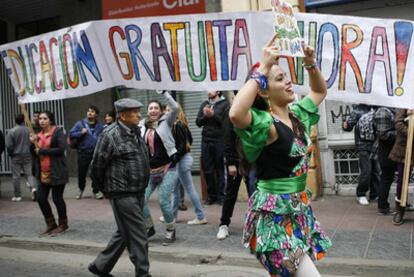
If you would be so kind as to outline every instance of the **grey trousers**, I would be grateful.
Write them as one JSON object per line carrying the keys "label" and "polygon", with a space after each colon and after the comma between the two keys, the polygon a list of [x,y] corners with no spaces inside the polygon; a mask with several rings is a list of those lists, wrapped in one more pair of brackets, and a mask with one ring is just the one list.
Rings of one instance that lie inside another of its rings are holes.
{"label": "grey trousers", "polygon": [[148,241],[146,229],[144,221],[143,213],[144,195],[140,195],[139,197],[127,197],[110,199],[110,201],[114,214],[118,230],[113,235],[107,246],[97,257],[93,263],[94,263],[100,272],[108,273],[112,270],[122,253],[127,248],[131,262],[135,265],[135,277],[152,277],[149,273],[148,245]]}
{"label": "grey trousers", "polygon": [[23,171],[24,174],[30,186],[30,189],[35,188],[35,180],[32,174],[32,162],[31,155],[27,155],[29,156],[13,156],[11,160],[11,167],[12,175],[14,190],[14,196],[17,197],[21,197],[21,190],[20,186],[21,172]]}

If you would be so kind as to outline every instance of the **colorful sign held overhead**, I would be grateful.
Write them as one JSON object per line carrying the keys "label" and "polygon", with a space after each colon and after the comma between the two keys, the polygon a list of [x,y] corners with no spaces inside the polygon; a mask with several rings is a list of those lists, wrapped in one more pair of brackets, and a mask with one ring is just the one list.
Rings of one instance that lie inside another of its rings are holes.
{"label": "colorful sign held overhead", "polygon": [[286,56],[299,57],[303,57],[304,55],[302,46],[304,42],[303,38],[301,36],[296,19],[295,19],[293,10],[292,6],[288,3],[282,0],[271,0],[272,6],[272,10],[274,14],[274,22],[273,26],[275,34],[277,34],[277,38],[275,40],[275,46],[278,47],[281,54]]}
{"label": "colorful sign held overhead", "polygon": [[102,19],[111,19],[124,18],[139,17],[156,16],[186,14],[205,13],[205,0],[142,0],[138,1],[134,0],[102,0]]}
{"label": "colorful sign held overhead", "polygon": [[[273,12],[246,12],[205,14],[202,18],[198,15],[154,17],[98,21],[81,24],[53,32],[0,46],[0,55],[3,59],[9,76],[16,92],[25,91],[19,97],[22,102],[33,102],[82,96],[120,85],[140,89],[165,89],[183,91],[236,90],[241,87],[252,64],[261,60],[263,46],[271,38],[274,19]],[[307,43],[315,48],[318,65],[325,77],[329,91],[328,98],[333,100],[408,108],[414,108],[414,84],[409,77],[414,76],[413,21],[393,20],[314,14],[298,14],[296,16],[300,34]],[[280,58],[280,64],[291,79],[298,94],[307,94],[309,87],[308,75],[303,67],[301,57],[285,57]]]}

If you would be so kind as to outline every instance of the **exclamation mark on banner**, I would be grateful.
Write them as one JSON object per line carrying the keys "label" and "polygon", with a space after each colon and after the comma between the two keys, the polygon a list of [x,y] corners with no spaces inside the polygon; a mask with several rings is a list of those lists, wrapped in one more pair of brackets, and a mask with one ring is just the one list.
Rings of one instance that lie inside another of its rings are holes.
{"label": "exclamation mark on banner", "polygon": [[403,82],[405,73],[408,54],[410,47],[411,40],[413,32],[413,27],[412,23],[408,22],[400,22],[394,22],[394,28],[396,49],[397,67],[397,83],[398,87],[394,91],[395,95],[400,96],[404,93],[404,89],[405,88],[401,87]]}

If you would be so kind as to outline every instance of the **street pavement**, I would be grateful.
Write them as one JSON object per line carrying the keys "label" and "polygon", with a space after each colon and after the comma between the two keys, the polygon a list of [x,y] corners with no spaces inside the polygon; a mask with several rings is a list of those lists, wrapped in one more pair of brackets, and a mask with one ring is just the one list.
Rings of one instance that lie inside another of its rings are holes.
{"label": "street pavement", "polygon": [[[356,197],[325,196],[312,203],[315,214],[333,241],[333,246],[326,258],[316,264],[324,276],[414,276],[413,250],[414,246],[414,213],[406,213],[406,223],[400,226],[394,226],[391,222],[392,216],[381,216],[376,214],[376,202],[364,207],[357,204]],[[76,179],[71,179],[65,192],[69,222],[69,230],[58,237],[38,238],[37,233],[45,227],[41,213],[36,202],[31,202],[28,190],[22,185],[24,196],[23,202],[11,202],[12,188],[10,177],[2,177],[0,208],[0,247],[16,250],[53,252],[58,254],[88,255],[87,260],[76,268],[80,272],[106,244],[116,228],[111,208],[107,200],[94,200],[91,195],[89,183],[82,200],[75,200],[77,188]],[[159,263],[167,264],[166,268],[171,266],[170,273],[186,266],[207,268],[194,275],[188,271],[182,275],[164,275],[168,276],[211,276],[199,274],[218,271],[226,272],[225,266],[230,268],[226,276],[244,276],[236,273],[255,269],[250,276],[260,276],[260,266],[253,256],[241,245],[243,219],[247,204],[246,202],[237,202],[230,228],[231,236],[222,242],[216,239],[221,209],[219,205],[206,206],[205,209],[209,224],[199,226],[190,226],[185,223],[196,216],[187,201],[188,210],[178,214],[177,241],[172,245],[166,247],[161,245],[164,228],[158,219],[161,214],[155,194],[150,202],[150,206],[157,233],[150,241],[150,257],[152,264]],[[4,269],[3,262],[12,256],[12,251],[5,251],[0,256],[0,267]],[[193,178],[199,187],[198,176]],[[7,267],[14,267],[12,262]],[[230,267],[237,267],[237,271]]]}

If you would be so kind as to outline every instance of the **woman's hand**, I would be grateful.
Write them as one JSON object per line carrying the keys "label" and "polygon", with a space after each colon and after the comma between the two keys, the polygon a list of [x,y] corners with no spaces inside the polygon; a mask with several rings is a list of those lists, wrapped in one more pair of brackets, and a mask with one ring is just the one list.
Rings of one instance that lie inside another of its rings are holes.
{"label": "woman's hand", "polygon": [[311,66],[315,65],[316,61],[315,53],[314,49],[310,46],[304,43],[303,48],[305,56],[304,58],[303,56],[303,61],[305,66]]}
{"label": "woman's hand", "polygon": [[38,141],[38,136],[34,134],[32,134],[31,136],[30,134],[30,139],[31,143],[34,143]]}
{"label": "woman's hand", "polygon": [[263,49],[263,56],[261,64],[259,68],[258,69],[262,74],[267,75],[270,70],[272,66],[278,64],[279,59],[280,57],[279,53],[279,49],[274,43],[277,38],[278,34],[275,34],[267,43]]}

